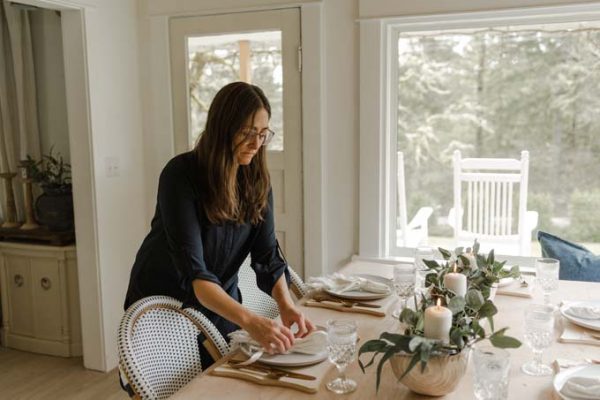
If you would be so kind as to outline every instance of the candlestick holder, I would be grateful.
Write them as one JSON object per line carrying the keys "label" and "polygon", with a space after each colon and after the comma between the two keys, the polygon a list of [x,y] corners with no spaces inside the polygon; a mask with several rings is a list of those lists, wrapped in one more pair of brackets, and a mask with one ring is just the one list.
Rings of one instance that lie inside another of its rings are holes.
{"label": "candlestick holder", "polygon": [[40,228],[40,225],[36,222],[33,207],[32,181],[32,180],[28,178],[23,179],[24,200],[25,218],[25,223],[19,229],[26,230],[34,230]]}
{"label": "candlestick holder", "polygon": [[16,219],[17,216],[14,192],[12,184],[12,179],[18,174],[10,172],[6,172],[4,173],[0,173],[0,178],[4,179],[4,184],[6,199],[6,209],[5,220],[1,227],[4,228],[15,228],[20,226]]}

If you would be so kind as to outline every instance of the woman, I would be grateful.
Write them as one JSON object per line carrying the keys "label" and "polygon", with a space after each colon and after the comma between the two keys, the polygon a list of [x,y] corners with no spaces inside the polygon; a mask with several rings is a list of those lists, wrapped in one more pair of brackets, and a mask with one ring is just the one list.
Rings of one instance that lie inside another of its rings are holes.
{"label": "woman", "polygon": [[[289,275],[286,264],[280,254],[274,231],[273,198],[266,163],[266,145],[274,134],[268,126],[271,115],[270,104],[260,88],[243,82],[236,82],[223,87],[216,95],[209,109],[205,130],[193,151],[176,156],[163,169],[159,181],[157,205],[150,232],[142,244],[133,267],[125,303],[125,309],[141,298],[152,295],[167,295],[181,300],[185,307],[193,307],[203,312],[216,326],[224,336],[240,327],[244,329],[269,352],[286,352],[295,340],[290,328],[295,323],[298,328],[297,337],[303,337],[315,328],[295,306],[288,290]],[[283,324],[255,314],[242,307],[237,275],[240,266],[250,252],[259,288],[274,298],[278,304]]]}

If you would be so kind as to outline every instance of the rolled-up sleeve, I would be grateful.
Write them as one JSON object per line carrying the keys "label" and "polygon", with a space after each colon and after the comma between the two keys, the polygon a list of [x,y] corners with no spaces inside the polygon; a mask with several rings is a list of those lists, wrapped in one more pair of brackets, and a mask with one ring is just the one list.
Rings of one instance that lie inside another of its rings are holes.
{"label": "rolled-up sleeve", "polygon": [[256,274],[257,284],[260,289],[267,294],[270,295],[275,284],[284,273],[289,286],[290,281],[290,277],[287,265],[279,251],[279,248],[275,233],[274,224],[273,201],[273,194],[270,190],[268,200],[268,206],[265,212],[264,219],[258,226],[258,233],[251,249],[251,265]]}
{"label": "rolled-up sleeve", "polygon": [[158,205],[168,242],[170,255],[177,268],[187,276],[189,280],[200,279],[210,281],[220,285],[220,281],[216,275],[207,269],[204,259],[202,237],[197,205],[197,201],[189,175],[185,172],[185,166],[173,159],[163,170],[159,179],[158,198]]}

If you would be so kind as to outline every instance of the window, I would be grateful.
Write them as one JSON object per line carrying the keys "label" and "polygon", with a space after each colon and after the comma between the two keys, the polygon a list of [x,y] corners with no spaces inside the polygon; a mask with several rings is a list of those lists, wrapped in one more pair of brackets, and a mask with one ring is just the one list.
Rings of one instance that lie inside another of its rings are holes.
{"label": "window", "polygon": [[[379,165],[381,183],[376,192],[382,196],[378,239],[385,242],[376,248],[373,242],[361,247],[361,252],[377,256],[411,255],[415,243],[407,244],[401,220],[401,182],[397,182],[397,150],[403,153],[407,221],[426,206],[433,210],[428,222],[428,236],[419,243],[450,248],[455,246],[454,230],[448,216],[454,205],[453,186],[453,153],[459,149],[463,158],[508,158],[519,159],[523,150],[529,151],[529,176],[527,209],[538,213],[537,224],[531,235],[531,251],[523,256],[540,256],[540,249],[534,234],[539,229],[546,230],[600,252],[600,218],[595,210],[600,209],[600,174],[590,172],[600,170],[600,120],[596,116],[600,103],[600,95],[596,89],[600,76],[600,22],[592,18],[565,22],[563,17],[538,15],[519,21],[506,12],[471,14],[472,18],[445,16],[416,18],[380,22],[379,28],[369,27],[370,21],[361,25],[362,44],[369,37],[378,36],[387,54],[380,54],[379,77],[368,77],[377,69],[361,67],[361,87],[370,80],[382,82],[378,96],[383,112],[376,115],[361,105],[361,130],[379,117],[381,154],[372,148],[361,149],[361,158],[374,162],[375,157],[383,158]],[[369,211],[361,205],[361,222]],[[519,255],[508,248],[503,255]],[[518,214],[513,202],[515,223]]]}

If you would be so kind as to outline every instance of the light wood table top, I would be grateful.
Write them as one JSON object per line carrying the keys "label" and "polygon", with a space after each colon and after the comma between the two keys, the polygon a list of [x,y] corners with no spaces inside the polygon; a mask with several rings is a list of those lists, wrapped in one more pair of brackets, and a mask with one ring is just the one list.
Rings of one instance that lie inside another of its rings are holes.
{"label": "light wood table top", "polygon": [[[389,364],[384,368],[379,393],[375,394],[375,367],[371,366],[363,375],[357,361],[347,368],[347,376],[358,382],[358,389],[352,394],[340,396],[327,390],[325,384],[336,376],[336,370],[332,365],[322,382],[319,392],[315,394],[309,394],[290,389],[257,385],[242,380],[212,376],[205,372],[194,379],[174,395],[173,399],[201,399],[212,398],[221,400],[258,399],[392,399],[432,399],[411,392],[396,380]],[[521,365],[533,357],[531,350],[524,344],[518,349],[510,349],[511,361],[509,392],[509,399],[546,399],[559,398],[554,393],[551,376],[543,377],[530,377],[520,371]],[[386,318],[380,318],[358,314],[344,314],[325,309],[302,307],[303,311],[315,324],[324,325],[329,318],[356,319],[358,326],[358,333],[362,343],[377,337],[382,331],[397,332],[400,324],[388,314]],[[506,296],[496,296],[495,303],[499,311],[495,318],[496,329],[509,326],[507,334],[523,340],[523,314],[525,306],[533,302],[541,302],[541,293],[534,293],[534,299]],[[555,340],[552,346],[544,352],[544,362],[549,363],[558,358],[578,360],[586,358],[600,359],[600,346],[576,344],[563,344]],[[552,302],[557,303],[561,300],[600,300],[600,283],[592,283],[560,281],[559,290],[553,297]],[[346,274],[357,273],[370,273],[392,278],[392,266],[361,261],[353,261],[339,271]],[[472,361],[467,372],[456,390],[440,399],[473,399],[473,382]],[[562,318],[557,315],[556,340],[560,334]]]}

